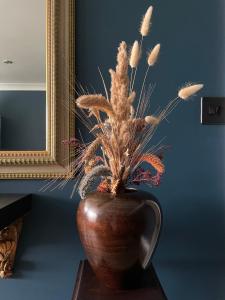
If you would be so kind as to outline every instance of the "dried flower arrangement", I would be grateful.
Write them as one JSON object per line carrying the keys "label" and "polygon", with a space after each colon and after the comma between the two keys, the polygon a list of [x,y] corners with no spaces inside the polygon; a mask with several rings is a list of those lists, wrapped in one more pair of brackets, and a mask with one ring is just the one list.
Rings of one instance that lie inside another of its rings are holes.
{"label": "dried flower arrangement", "polygon": [[[145,86],[149,70],[155,65],[158,59],[160,51],[160,44],[158,44],[148,53],[147,60],[147,69],[142,85],[136,110],[134,107],[134,101],[137,95],[134,89],[136,74],[141,55],[144,37],[148,36],[151,26],[151,21],[154,7],[150,6],[143,18],[140,29],[141,38],[141,42],[135,41],[129,55],[126,44],[123,40],[118,48],[117,63],[115,70],[110,69],[111,83],[110,98],[103,78],[102,77],[106,96],[99,94],[86,94],[80,95],[76,101],[77,106],[81,109],[77,116],[82,116],[82,120],[95,137],[94,141],[87,145],[77,145],[78,142],[75,143],[79,153],[74,164],[73,170],[75,174],[79,169],[79,177],[77,183],[78,188],[81,198],[85,197],[87,193],[96,189],[101,192],[108,192],[114,195],[125,189],[126,185],[143,183],[153,185],[159,185],[161,176],[166,171],[160,155],[158,155],[155,147],[148,148],[149,143],[158,126],[178,104],[183,100],[187,100],[203,88],[203,84],[189,84],[180,89],[176,98],[169,102],[167,106],[155,115],[144,116],[149,100],[149,94],[145,92]],[[150,169],[145,170],[141,165],[143,161],[152,166],[155,171],[153,175]],[[90,121],[91,116],[96,119],[97,124],[93,125]],[[82,110],[88,110],[88,115]]]}

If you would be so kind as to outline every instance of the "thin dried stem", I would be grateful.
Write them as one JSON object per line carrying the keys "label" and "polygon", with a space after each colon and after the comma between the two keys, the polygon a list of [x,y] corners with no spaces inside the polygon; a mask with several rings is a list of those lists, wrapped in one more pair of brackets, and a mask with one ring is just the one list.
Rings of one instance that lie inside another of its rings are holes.
{"label": "thin dried stem", "polygon": [[[131,91],[133,91],[135,83],[137,73],[138,69],[138,65],[135,69],[133,81],[131,85]],[[141,55],[143,43],[143,37],[142,35],[140,42],[140,55]]]}
{"label": "thin dried stem", "polygon": [[109,97],[105,82],[104,78],[101,71],[99,67],[98,66],[98,70],[103,84],[105,92],[106,98],[109,102]]}

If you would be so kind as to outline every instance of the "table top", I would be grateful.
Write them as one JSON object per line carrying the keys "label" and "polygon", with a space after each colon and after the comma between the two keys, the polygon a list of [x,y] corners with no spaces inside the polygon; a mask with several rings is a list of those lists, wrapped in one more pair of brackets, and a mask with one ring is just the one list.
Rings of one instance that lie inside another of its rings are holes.
{"label": "table top", "polygon": [[80,265],[77,273],[77,277],[73,295],[72,300],[128,300],[126,299],[133,300],[131,299],[140,300],[150,300],[148,299],[157,300],[165,300],[167,299],[160,283],[154,269],[153,265],[150,265],[148,269],[144,270],[140,275],[140,281],[130,288],[125,290],[112,290],[105,287],[96,277],[89,264],[87,260],[85,260],[80,262]]}

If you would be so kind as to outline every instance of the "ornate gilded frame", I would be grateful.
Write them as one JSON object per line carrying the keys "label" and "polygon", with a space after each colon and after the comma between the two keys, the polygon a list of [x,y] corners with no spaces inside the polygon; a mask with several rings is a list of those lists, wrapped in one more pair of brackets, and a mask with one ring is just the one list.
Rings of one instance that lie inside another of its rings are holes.
{"label": "ornate gilded frame", "polygon": [[46,151],[0,151],[0,179],[37,179],[48,178],[65,177],[69,174],[70,170],[71,149],[62,144],[62,140],[67,140],[74,136],[74,108],[72,103],[74,78],[74,25],[75,13],[74,0],[46,0],[47,14],[47,31],[46,35],[47,53],[46,57],[47,81],[46,104]]}

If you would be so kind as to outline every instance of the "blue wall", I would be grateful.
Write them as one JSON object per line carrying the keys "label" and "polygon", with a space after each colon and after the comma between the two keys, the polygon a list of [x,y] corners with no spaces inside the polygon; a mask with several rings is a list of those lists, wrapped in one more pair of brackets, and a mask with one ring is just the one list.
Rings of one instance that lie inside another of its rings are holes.
{"label": "blue wall", "polygon": [[[200,126],[200,100],[197,96],[191,103],[181,105],[169,119],[169,124],[162,125],[154,141],[159,141],[162,137],[167,136],[166,142],[172,145],[172,149],[167,153],[166,160],[167,173],[160,188],[153,191],[159,197],[164,213],[164,225],[159,245],[154,260],[156,268],[169,299],[176,300],[225,300],[224,282],[225,278],[225,214],[224,163],[225,133],[224,126]],[[225,96],[225,90],[225,54],[224,25],[225,5],[223,0],[191,0],[187,1],[173,0],[169,1],[121,0],[108,1],[100,0],[77,0],[77,28],[76,55],[78,80],[85,85],[92,84],[98,92],[103,90],[97,74],[97,66],[100,66],[106,78],[108,68],[115,65],[116,48],[120,40],[125,39],[130,44],[138,37],[136,29],[140,21],[140,17],[151,2],[156,8],[151,36],[144,43],[149,49],[159,40],[163,46],[159,64],[151,73],[151,82],[157,83],[153,98],[153,108],[165,103],[175,95],[178,87],[188,80],[205,83],[205,88],[203,94],[209,96]],[[7,300],[65,300],[70,300],[79,260],[83,254],[77,235],[74,217],[78,199],[77,195],[73,200],[69,200],[70,186],[63,192],[57,191],[42,194],[38,191],[45,183],[40,181],[0,181],[0,192],[12,192],[35,193],[33,211],[26,219],[19,249],[14,278],[6,281],[0,281],[0,299]]]}

